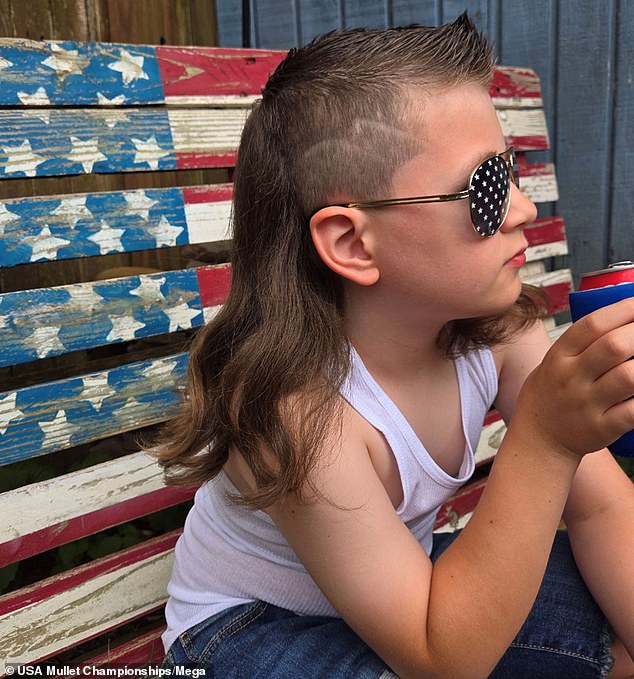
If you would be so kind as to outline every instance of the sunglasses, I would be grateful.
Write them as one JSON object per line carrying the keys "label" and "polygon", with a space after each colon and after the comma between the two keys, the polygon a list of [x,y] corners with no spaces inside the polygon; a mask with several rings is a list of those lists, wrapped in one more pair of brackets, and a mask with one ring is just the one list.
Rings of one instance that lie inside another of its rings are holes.
{"label": "sunglasses", "polygon": [[456,193],[370,201],[354,202],[336,205],[343,207],[363,209],[427,203],[456,201],[469,198],[471,221],[476,232],[482,237],[491,237],[500,229],[508,213],[511,199],[511,182],[519,188],[519,177],[513,148],[510,147],[503,152],[492,156],[486,159],[474,169],[469,178],[468,188]]}

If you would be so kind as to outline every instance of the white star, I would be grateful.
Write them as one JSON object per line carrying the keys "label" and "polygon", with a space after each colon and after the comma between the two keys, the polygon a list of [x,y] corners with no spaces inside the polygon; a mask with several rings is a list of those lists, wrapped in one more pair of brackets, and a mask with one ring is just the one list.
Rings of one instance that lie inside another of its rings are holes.
{"label": "white star", "polygon": [[123,248],[121,241],[121,236],[125,233],[125,229],[118,229],[110,227],[104,220],[101,220],[101,229],[88,238],[88,240],[92,241],[98,245],[100,249],[100,254],[106,254],[110,252],[120,252]]}
{"label": "white star", "polygon": [[45,157],[34,153],[29,140],[25,139],[19,146],[9,146],[1,148],[7,156],[7,160],[5,166],[5,174],[12,174],[20,172],[24,173],[27,177],[32,177],[36,175],[36,170],[37,166],[46,161]]}
{"label": "white star", "polygon": [[99,374],[89,375],[83,378],[84,388],[77,399],[89,401],[94,408],[99,411],[103,405],[103,401],[107,398],[117,393],[108,383],[108,375],[103,373]]}
{"label": "white star", "polygon": [[152,276],[140,276],[139,279],[140,283],[138,287],[130,290],[130,294],[136,296],[145,301],[153,303],[166,299],[160,289],[161,285],[165,283],[166,279],[163,275],[157,278]]}
{"label": "white star", "polygon": [[70,296],[69,304],[74,309],[80,309],[84,311],[88,310],[92,311],[103,306],[104,302],[104,297],[95,291],[94,286],[88,286],[84,284],[76,284],[67,288]]}
{"label": "white star", "polygon": [[127,204],[126,214],[135,213],[137,214],[146,221],[149,219],[149,210],[160,201],[151,199],[144,191],[131,191],[123,194],[125,200]]}
{"label": "white star", "polygon": [[87,57],[78,55],[78,50],[66,50],[56,43],[48,43],[53,54],[46,59],[42,61],[43,65],[55,71],[62,82],[68,75],[76,74],[81,74],[84,68],[90,63]]}
{"label": "white star", "polygon": [[[129,120],[129,117],[125,111],[126,110],[106,109],[102,111],[104,121],[109,128],[113,128],[118,124]],[[104,106],[118,106],[124,103],[127,98],[122,94],[109,99],[99,92],[97,95],[99,105]]]}
{"label": "white star", "polygon": [[[122,407],[113,411],[113,414],[118,418],[126,418],[131,417],[127,414],[130,412],[133,413],[138,410],[138,408],[143,406],[139,402],[139,401],[133,398],[128,398],[125,403]],[[137,418],[132,417],[133,420]]]}
{"label": "white star", "polygon": [[4,435],[12,421],[20,419],[24,416],[24,413],[16,408],[17,393],[12,391],[8,396],[0,397],[0,434]]}
{"label": "white star", "polygon": [[169,246],[175,245],[177,236],[184,230],[182,227],[176,227],[171,225],[164,215],[161,218],[158,225],[148,227],[147,230],[156,240],[156,247]]}
{"label": "white star", "polygon": [[85,173],[91,173],[93,168],[94,163],[105,160],[108,158],[98,150],[98,138],[86,140],[82,140],[76,137],[71,136],[70,140],[73,147],[71,153],[67,156],[68,160],[81,164]]}
{"label": "white star", "polygon": [[149,79],[148,74],[143,71],[144,57],[140,56],[136,57],[131,54],[125,49],[120,49],[120,59],[108,65],[109,69],[121,73],[124,85],[129,85],[133,80],[144,79]]}
{"label": "white star", "polygon": [[44,326],[36,328],[32,334],[28,338],[27,344],[36,351],[39,358],[43,358],[51,354],[65,351],[65,347],[61,342],[59,338],[60,326]]}
{"label": "white star", "polygon": [[162,382],[167,377],[171,375],[177,366],[177,363],[173,360],[166,359],[151,363],[141,371],[143,377],[153,382]]}
{"label": "white star", "polygon": [[200,310],[189,307],[186,303],[182,303],[174,307],[162,311],[168,316],[170,322],[169,327],[169,332],[173,332],[178,329],[186,329],[192,327],[191,320],[201,313]]}
{"label": "white star", "polygon": [[41,445],[43,449],[53,444],[56,448],[65,448],[70,447],[70,442],[72,435],[79,427],[69,424],[64,410],[58,410],[53,421],[38,421],[38,424],[44,434],[44,438]]}
{"label": "white star", "polygon": [[92,214],[86,206],[86,195],[70,195],[62,199],[60,205],[51,213],[59,218],[59,222],[75,227],[78,221],[84,218],[91,218]]}
{"label": "white star", "polygon": [[135,334],[138,329],[143,328],[146,324],[138,322],[132,315],[121,315],[117,316],[110,316],[109,318],[112,324],[112,327],[106,339],[110,342],[117,340],[126,341],[135,338]]}
{"label": "white star", "polygon": [[123,110],[118,110],[110,109],[104,112],[103,120],[108,128],[114,128],[117,124],[124,123],[130,120],[129,115]]}
{"label": "white star", "polygon": [[30,261],[34,262],[42,260],[48,261],[56,258],[59,249],[71,243],[71,241],[53,236],[48,225],[45,225],[42,230],[38,235],[26,237],[22,238],[22,242],[31,247],[32,251]]}
{"label": "white star", "polygon": [[22,91],[18,91],[18,97],[24,106],[45,106],[50,105],[50,101],[44,87],[40,87],[33,93],[29,93]]}
{"label": "white star", "polygon": [[4,235],[7,225],[11,223],[20,219],[18,215],[8,210],[7,209],[5,203],[0,203],[0,235]]}
{"label": "white star", "polygon": [[147,163],[151,169],[158,170],[158,162],[160,158],[167,156],[171,153],[169,150],[162,149],[158,144],[155,136],[154,135],[145,140],[131,138],[137,150],[134,160],[134,163]]}
{"label": "white star", "polygon": [[4,70],[11,67],[14,64],[8,60],[1,57],[0,58],[0,70]]}
{"label": "white star", "polygon": [[126,98],[124,94],[117,95],[111,99],[109,99],[104,95],[100,92],[97,93],[98,104],[102,106],[117,106],[121,105],[125,102]]}

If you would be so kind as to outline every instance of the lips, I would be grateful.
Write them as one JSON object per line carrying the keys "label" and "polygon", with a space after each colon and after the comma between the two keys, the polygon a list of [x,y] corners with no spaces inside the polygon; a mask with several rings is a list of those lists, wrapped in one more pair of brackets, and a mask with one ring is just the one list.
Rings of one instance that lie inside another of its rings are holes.
{"label": "lips", "polygon": [[504,263],[507,264],[519,266],[523,266],[526,262],[526,258],[525,253],[527,248],[526,246],[516,252],[512,257]]}

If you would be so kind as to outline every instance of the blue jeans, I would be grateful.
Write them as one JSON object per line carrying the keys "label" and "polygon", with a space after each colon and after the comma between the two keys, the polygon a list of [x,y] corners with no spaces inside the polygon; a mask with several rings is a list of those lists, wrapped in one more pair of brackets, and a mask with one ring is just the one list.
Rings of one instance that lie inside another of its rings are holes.
{"label": "blue jeans", "polygon": [[[204,679],[387,679],[397,677],[374,652],[339,618],[316,616],[300,616],[259,600],[226,610],[183,633],[169,650],[163,667],[205,668]],[[537,599],[523,627],[491,675],[491,679],[597,679],[606,677],[613,662],[609,649],[612,640],[608,623],[587,589],[577,569],[566,533],[560,532],[556,537],[548,567]],[[456,533],[435,535],[432,560],[436,559],[456,537]]]}

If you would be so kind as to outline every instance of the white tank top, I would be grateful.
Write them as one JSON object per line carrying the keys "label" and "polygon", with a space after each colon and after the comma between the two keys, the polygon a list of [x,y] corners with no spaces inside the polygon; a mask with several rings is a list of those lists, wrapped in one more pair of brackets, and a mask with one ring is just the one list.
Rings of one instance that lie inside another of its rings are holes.
{"label": "white tank top", "polygon": [[[231,503],[225,495],[238,491],[222,473],[199,488],[176,547],[176,556],[168,591],[169,597],[166,608],[167,630],[162,636],[166,651],[183,631],[229,607],[259,599],[301,614],[338,616],[336,612],[319,589],[266,512],[249,510]],[[353,351],[351,372],[341,391],[344,398],[372,425],[384,435],[397,461],[403,489],[403,501],[396,511],[427,553],[431,552],[433,527],[439,507],[472,475],[475,462],[474,457],[484,418],[497,393],[497,374],[490,349],[474,350],[455,361],[459,387],[463,428],[466,443],[463,460],[458,475],[453,477],[439,467],[426,450],[400,411],[368,372],[357,353]]]}

